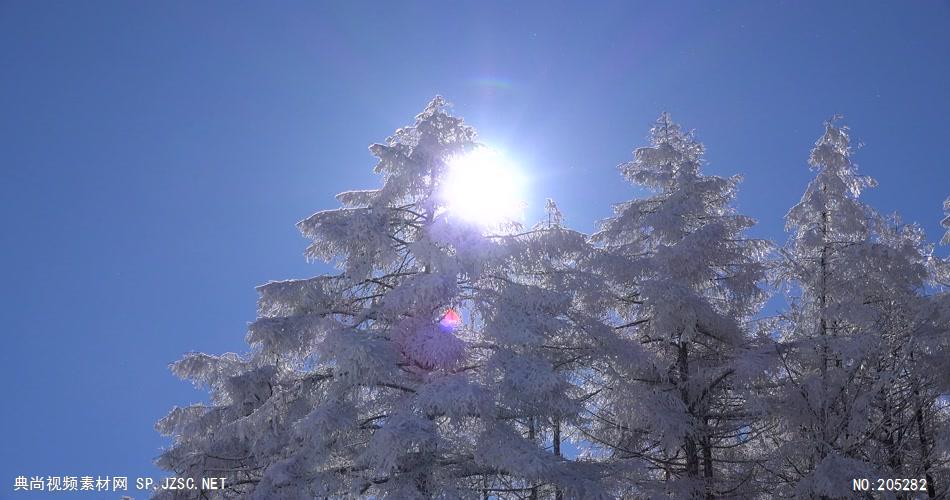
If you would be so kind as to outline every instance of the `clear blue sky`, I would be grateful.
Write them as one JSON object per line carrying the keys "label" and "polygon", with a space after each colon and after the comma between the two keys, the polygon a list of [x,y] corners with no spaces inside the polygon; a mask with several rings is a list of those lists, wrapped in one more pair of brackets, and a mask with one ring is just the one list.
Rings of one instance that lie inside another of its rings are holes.
{"label": "clear blue sky", "polygon": [[0,0],[0,188],[2,273],[0,375],[3,392],[0,498],[11,498],[15,475],[159,475],[150,463],[165,442],[152,427],[171,407],[204,398],[166,370],[184,351],[241,352],[246,324],[255,317],[255,285],[274,279],[313,276],[325,268],[305,263],[295,222],[317,210],[336,207],[335,192],[376,186],[367,147],[406,123],[437,93],[444,94],[488,142],[506,149],[532,177],[529,202],[535,215],[547,195],[558,200],[569,224],[586,231],[617,202],[636,195],[613,168],[645,141],[649,125],[665,109],[707,144],[709,173],[745,175],[738,208],[761,221],[756,234],[784,240],[781,217],[799,198],[811,174],[804,161],[826,118],[842,112],[864,146],[855,158],[881,185],[866,196],[881,212],[897,211],[921,223],[936,242],[941,201],[950,193],[950,96],[950,5],[946,2],[866,2],[528,3],[306,2],[38,2]]}

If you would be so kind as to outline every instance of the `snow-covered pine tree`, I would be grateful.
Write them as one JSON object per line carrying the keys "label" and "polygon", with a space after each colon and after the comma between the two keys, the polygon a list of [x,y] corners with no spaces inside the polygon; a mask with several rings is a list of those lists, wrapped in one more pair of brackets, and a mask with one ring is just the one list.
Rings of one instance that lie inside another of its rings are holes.
{"label": "snow-covered pine tree", "polygon": [[927,299],[923,295],[929,253],[920,231],[912,226],[901,226],[878,215],[858,198],[863,190],[876,184],[872,179],[859,175],[854,166],[848,128],[836,124],[837,117],[825,123],[825,131],[812,150],[809,161],[816,174],[801,199],[786,215],[787,227],[793,234],[782,254],[781,275],[787,286],[788,311],[781,326],[777,351],[781,362],[771,403],[774,428],[762,441],[776,451],[764,467],[780,496],[803,498],[846,498],[855,495],[850,480],[862,477],[913,477],[917,473],[923,474],[925,454],[920,452],[913,422],[914,408],[934,407],[921,392],[921,353],[915,340],[924,330],[931,331],[935,322],[925,314]]}
{"label": "snow-covered pine tree", "polygon": [[[379,189],[338,194],[342,208],[320,212],[297,224],[312,242],[306,256],[335,262],[342,272],[309,279],[273,282],[260,286],[259,318],[250,326],[247,339],[252,348],[248,355],[191,353],[171,366],[175,374],[211,389],[210,403],[173,409],[156,427],[175,441],[156,461],[160,467],[186,477],[226,477],[227,490],[200,493],[203,498],[307,498],[372,496],[382,498],[482,498],[507,491],[526,492],[545,484],[574,497],[596,498],[602,494],[600,467],[559,457],[530,433],[531,423],[577,422],[584,392],[567,371],[573,361],[567,348],[581,341],[575,324],[586,317],[572,314],[572,286],[555,269],[539,273],[540,255],[557,254],[551,261],[561,263],[570,252],[584,252],[584,238],[557,226],[520,233],[510,230],[494,234],[454,216],[439,187],[453,158],[479,147],[474,130],[446,112],[444,99],[436,97],[410,126],[398,130],[383,143],[370,146],[383,182]],[[198,494],[164,492],[166,497]]]}
{"label": "snow-covered pine tree", "polygon": [[[588,385],[590,367],[596,360],[624,356],[625,350],[613,329],[602,321],[605,294],[602,279],[591,270],[592,249],[585,235],[564,227],[560,210],[549,199],[545,220],[528,231],[515,235],[508,244],[509,258],[481,283],[475,299],[484,305],[477,309],[492,311],[484,316],[481,340],[491,346],[483,363],[489,368],[487,385],[492,393],[497,394],[509,429],[558,458],[547,466],[561,471],[570,481],[555,481],[556,476],[544,473],[544,463],[535,456],[524,454],[498,458],[508,471],[517,471],[529,481],[513,481],[510,475],[496,477],[486,492],[500,494],[500,498],[585,498],[600,495],[612,495],[611,482],[604,467],[585,459],[565,460],[561,443],[577,436],[589,413],[588,403],[599,388]],[[564,488],[572,482],[582,484],[580,488]]]}
{"label": "snow-covered pine tree", "polygon": [[[950,258],[941,259],[936,257],[933,261],[934,267],[933,273],[935,282],[946,289],[950,289]],[[941,226],[945,231],[941,240],[941,245],[950,245],[950,196],[943,202],[944,218],[940,221]]]}
{"label": "snow-covered pine tree", "polygon": [[[927,258],[930,284],[935,286],[913,312],[912,333],[904,350],[909,361],[904,382],[909,392],[907,410],[908,429],[905,437],[913,451],[909,455],[907,468],[927,480],[927,498],[950,498],[950,447],[950,291],[950,259],[936,257],[927,252]],[[945,217],[940,223],[949,230],[943,237],[941,244],[950,244],[950,197],[944,203]]]}
{"label": "snow-covered pine tree", "polygon": [[[935,266],[934,275],[936,283],[941,286],[946,290],[950,289],[950,257],[942,259],[935,258],[933,262]],[[950,245],[950,196],[943,202],[944,217],[941,221],[941,225],[946,231],[941,240],[941,245]]]}
{"label": "snow-covered pine tree", "polygon": [[602,222],[593,239],[602,249],[600,268],[614,296],[612,316],[619,334],[642,353],[639,359],[606,359],[598,369],[602,386],[587,435],[624,476],[626,485],[618,494],[637,497],[670,496],[680,498],[748,497],[753,466],[742,456],[742,445],[754,423],[744,401],[743,389],[764,371],[745,323],[760,307],[766,295],[757,284],[765,277],[768,242],[747,237],[745,233],[755,222],[731,208],[739,177],[726,178],[701,174],[704,147],[663,113],[652,128],[650,146],[636,149],[633,160],[618,167],[627,180],[655,192],[650,196],[617,204],[614,216]]}
{"label": "snow-covered pine tree", "polygon": [[848,257],[842,260],[842,268],[852,275],[862,294],[862,308],[851,311],[853,318],[861,317],[876,347],[864,357],[867,373],[855,369],[856,384],[876,391],[870,400],[865,417],[869,423],[869,431],[864,441],[858,440],[850,451],[851,455],[872,464],[878,477],[923,479],[926,483],[925,491],[930,498],[936,498],[947,486],[943,476],[935,439],[944,423],[940,408],[941,380],[934,375],[948,368],[943,350],[933,342],[950,334],[950,323],[938,296],[927,295],[932,247],[926,243],[923,231],[916,226],[902,224],[895,215],[875,227],[872,241],[853,247]]}
{"label": "snow-covered pine tree", "polygon": [[941,243],[945,245],[950,244],[950,196],[944,202],[943,207],[945,214],[945,216],[941,222],[941,225],[947,230],[943,237]]}
{"label": "snow-covered pine tree", "polygon": [[869,367],[882,346],[881,337],[868,330],[870,320],[857,314],[865,309],[863,284],[859,278],[853,250],[870,241],[872,212],[857,198],[863,189],[875,185],[872,179],[860,176],[851,160],[851,151],[847,128],[837,126],[832,119],[811,153],[809,163],[817,172],[801,199],[786,216],[788,230],[792,231],[791,240],[783,252],[782,276],[790,286],[787,321],[782,327],[779,354],[784,368],[780,381],[783,385],[777,392],[772,404],[778,430],[769,437],[777,451],[768,467],[778,481],[777,489],[784,497],[827,498],[851,493],[850,478],[871,476],[872,464],[858,456],[857,449],[868,434],[868,407],[876,392],[870,385],[874,377]]}

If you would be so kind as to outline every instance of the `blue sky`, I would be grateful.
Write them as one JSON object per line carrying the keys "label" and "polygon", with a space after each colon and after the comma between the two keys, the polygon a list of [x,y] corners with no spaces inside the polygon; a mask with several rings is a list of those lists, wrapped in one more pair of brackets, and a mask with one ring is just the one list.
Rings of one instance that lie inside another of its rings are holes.
{"label": "blue sky", "polygon": [[538,217],[545,197],[557,199],[568,224],[585,231],[610,213],[610,204],[636,195],[613,168],[645,141],[650,124],[664,109],[707,144],[708,173],[744,175],[737,207],[760,221],[756,234],[784,241],[782,215],[797,201],[811,176],[805,160],[827,117],[842,112],[856,139],[866,144],[855,156],[863,172],[881,183],[865,197],[877,208],[921,223],[936,242],[941,202],[949,195],[950,85],[950,5],[946,2],[635,2],[440,3],[36,2],[0,0],[0,207],[3,213],[0,378],[6,401],[0,420],[7,434],[0,452],[0,498],[11,498],[15,475],[160,475],[150,463],[165,442],[152,427],[171,407],[204,398],[166,370],[184,351],[243,352],[245,327],[255,314],[255,286],[272,279],[314,276],[326,268],[303,261],[304,242],[293,223],[318,210],[337,207],[334,193],[377,185],[367,147],[411,120],[434,94],[444,94],[489,143],[507,151],[530,176],[529,217]]}

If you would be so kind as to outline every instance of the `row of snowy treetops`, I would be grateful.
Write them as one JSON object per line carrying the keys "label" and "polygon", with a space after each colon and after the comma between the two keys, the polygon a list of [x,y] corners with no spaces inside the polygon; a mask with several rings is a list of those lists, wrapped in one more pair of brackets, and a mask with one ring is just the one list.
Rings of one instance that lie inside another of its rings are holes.
{"label": "row of snowy treetops", "polygon": [[[855,170],[847,128],[831,120],[807,160],[816,175],[785,219],[789,240],[784,246],[746,236],[754,221],[731,207],[740,180],[702,174],[704,146],[664,114],[652,125],[650,142],[618,168],[627,181],[652,191],[650,196],[622,202],[591,236],[565,227],[553,202],[543,222],[529,227],[514,223],[489,231],[453,216],[438,192],[450,159],[478,147],[475,130],[448,112],[440,96],[408,125],[371,149],[382,184],[378,189],[340,193],[341,208],[318,212],[297,224],[311,242],[306,257],[336,263],[340,272],[307,279],[271,282],[259,287],[258,319],[249,326],[247,355],[191,353],[172,365],[174,373],[209,389],[211,402],[173,409],[156,427],[174,440],[156,463],[179,476],[228,478],[226,491],[166,492],[159,497],[287,499],[338,498],[854,498],[853,478],[907,478],[909,491],[874,496],[947,498],[950,479],[950,263],[935,256],[920,227],[877,214],[859,195],[875,183]],[[778,317],[763,317],[759,310],[772,294],[789,304]]]}

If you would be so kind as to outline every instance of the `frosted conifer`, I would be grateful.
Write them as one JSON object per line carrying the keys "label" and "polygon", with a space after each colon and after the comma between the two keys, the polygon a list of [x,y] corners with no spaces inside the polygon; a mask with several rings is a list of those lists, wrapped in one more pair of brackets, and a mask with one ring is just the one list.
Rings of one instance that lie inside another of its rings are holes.
{"label": "frosted conifer", "polygon": [[602,383],[606,386],[599,396],[591,438],[606,450],[610,461],[624,466],[632,482],[622,494],[635,496],[668,495],[680,498],[749,494],[746,487],[751,469],[737,454],[750,423],[744,416],[743,386],[763,372],[745,323],[766,297],[757,284],[765,277],[765,257],[770,244],[744,236],[755,221],[738,213],[730,205],[740,179],[701,174],[704,148],[691,134],[683,131],[664,112],[652,127],[650,146],[635,150],[634,160],[619,166],[621,173],[631,182],[654,191],[652,195],[618,204],[613,217],[603,221],[593,240],[603,247],[602,271],[615,295],[612,315],[620,335],[643,352],[640,360],[604,363]]}
{"label": "frosted conifer", "polygon": [[[788,285],[789,308],[781,328],[778,350],[782,368],[768,409],[774,417],[774,431],[763,441],[774,449],[773,459],[765,465],[780,495],[813,498],[845,498],[854,495],[849,481],[856,477],[923,477],[932,466],[928,457],[933,453],[932,438],[935,396],[924,366],[922,343],[941,329],[923,292],[930,252],[919,229],[882,217],[858,198],[864,189],[876,185],[872,179],[859,175],[853,160],[848,128],[836,124],[838,116],[825,124],[825,131],[812,150],[809,161],[816,174],[801,199],[786,215],[787,227],[793,234],[783,253],[782,275]],[[916,426],[916,416],[929,420]],[[919,440],[931,441],[922,447]]]}
{"label": "frosted conifer", "polygon": [[572,284],[554,269],[537,269],[539,256],[584,252],[584,236],[552,227],[524,232],[514,223],[493,232],[454,216],[440,186],[453,158],[479,148],[474,130],[446,112],[444,99],[437,96],[415,120],[382,143],[371,146],[383,184],[376,190],[344,192],[337,196],[343,207],[316,213],[297,225],[311,241],[306,257],[334,262],[341,272],[308,279],[272,282],[259,287],[258,318],[247,331],[250,353],[215,356],[193,352],[171,366],[175,374],[210,389],[210,403],[173,409],[156,427],[175,441],[158,459],[158,466],[184,477],[226,477],[227,490],[200,493],[215,498],[301,498],[369,496],[383,498],[479,498],[502,491],[528,491],[544,486],[579,498],[603,495],[600,466],[569,460],[550,451],[531,431],[529,423],[576,422],[581,408],[582,389],[568,375],[570,351],[559,347],[578,343],[577,316],[572,316]]}
{"label": "frosted conifer", "polygon": [[941,224],[947,231],[944,235],[942,239],[942,244],[946,245],[950,244],[950,196],[943,202],[943,208],[945,212],[945,216],[941,223]]}

